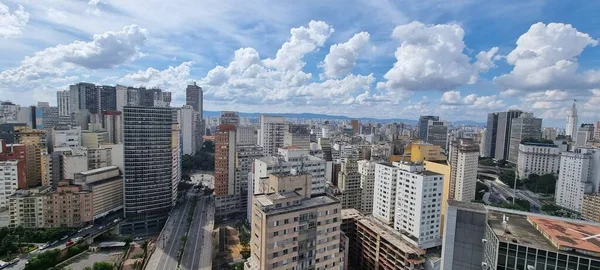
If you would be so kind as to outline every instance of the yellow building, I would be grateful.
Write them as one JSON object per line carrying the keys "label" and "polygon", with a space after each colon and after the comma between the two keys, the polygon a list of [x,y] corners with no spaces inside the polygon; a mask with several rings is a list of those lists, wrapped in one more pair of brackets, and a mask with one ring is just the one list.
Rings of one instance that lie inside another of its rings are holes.
{"label": "yellow building", "polygon": [[451,174],[451,168],[447,161],[440,161],[436,162],[432,161],[425,161],[424,164],[425,169],[443,175],[443,188],[442,201],[441,224],[441,228],[440,233],[443,235],[444,222],[447,209],[447,201],[449,197],[450,190]]}
{"label": "yellow building", "polygon": [[45,170],[43,169],[42,156],[43,152],[45,152],[45,145],[42,140],[45,132],[41,130],[32,129],[24,126],[15,127],[15,136],[19,143],[26,145],[27,173],[27,183],[28,187],[42,186],[42,174]]}
{"label": "yellow building", "polygon": [[412,143],[408,145],[405,149],[405,156],[410,156],[410,162],[422,162],[426,160],[431,161],[444,161],[447,159],[443,152],[441,147],[436,145],[431,144],[427,143],[418,142]]}

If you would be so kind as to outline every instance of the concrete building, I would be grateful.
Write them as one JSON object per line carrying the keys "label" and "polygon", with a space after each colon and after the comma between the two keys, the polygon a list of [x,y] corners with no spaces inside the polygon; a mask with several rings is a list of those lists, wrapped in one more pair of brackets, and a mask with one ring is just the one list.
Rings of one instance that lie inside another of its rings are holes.
{"label": "concrete building", "polygon": [[430,161],[442,161],[448,159],[444,154],[441,146],[428,143],[418,142],[413,142],[405,148],[404,155],[410,157],[410,162],[423,162],[427,160]]}
{"label": "concrete building", "polygon": [[43,139],[45,132],[40,130],[31,129],[27,127],[15,127],[15,137],[19,143],[25,145],[27,174],[26,179],[28,187],[33,187],[40,186],[42,182],[42,152],[46,150],[46,146]]}
{"label": "concrete building", "polygon": [[117,100],[116,93],[116,87],[114,86],[110,86],[105,85],[101,86],[97,86],[97,89],[99,97],[99,109],[98,114],[102,114],[105,111],[114,111],[117,109],[116,98]]}
{"label": "concrete building", "polygon": [[441,245],[441,204],[443,184],[443,175],[425,170],[423,164],[409,163],[394,163],[397,173],[395,201],[394,225],[394,229],[401,232],[405,239],[420,248],[426,249],[435,247]]}
{"label": "concrete building", "polygon": [[175,206],[178,195],[178,186],[182,179],[182,149],[181,132],[179,124],[172,124],[171,141],[171,200],[172,206]]}
{"label": "concrete building", "polygon": [[94,131],[85,130],[81,131],[81,146],[91,148],[97,148],[101,146],[102,144],[109,143],[109,136],[108,132],[104,131]]}
{"label": "concrete building", "polygon": [[341,206],[338,200],[328,195],[318,196],[311,196],[311,175],[306,173],[286,174],[269,175],[268,181],[265,181],[264,192],[254,195],[252,209],[251,256],[245,264],[245,269],[259,270],[280,269],[343,269],[345,259],[344,254],[340,249],[340,244],[342,233],[340,229],[341,221]]}
{"label": "concrete building", "polygon": [[555,203],[560,206],[576,212],[582,213],[583,198],[584,194],[593,193],[598,193],[598,189],[600,184],[600,149],[590,148],[577,148],[572,152],[565,152],[561,153],[561,157],[559,170],[560,172],[556,186],[555,199]]}
{"label": "concrete building", "polygon": [[236,143],[239,145],[257,145],[257,132],[255,127],[253,126],[237,126],[236,129]]}
{"label": "concrete building", "polygon": [[557,137],[557,132],[556,128],[552,128],[548,127],[542,129],[542,139],[547,140],[555,140]]}
{"label": "concrete building", "polygon": [[110,149],[111,161],[111,165],[114,165],[118,167],[122,171],[120,172],[124,172],[124,148],[123,144],[105,144],[101,147],[104,149]]}
{"label": "concrete building", "polygon": [[122,113],[119,111],[104,111],[104,127],[108,135],[108,139],[107,143],[116,144],[122,144],[123,140],[123,130]]}
{"label": "concrete building", "polygon": [[26,126],[26,123],[0,123],[0,140],[2,140],[7,144],[13,144],[16,142],[15,137],[15,127],[22,127]]}
{"label": "concrete building", "polygon": [[49,192],[51,188],[47,186],[20,190],[8,197],[9,211],[9,227],[14,228],[20,226],[24,228],[44,228],[46,225],[45,220],[46,214],[44,206],[48,202],[45,199],[45,193]]}
{"label": "concrete building", "polygon": [[285,126],[284,117],[264,115],[260,115],[259,121],[258,144],[263,147],[263,156],[272,156],[276,155],[279,148],[283,147],[284,134],[285,130]]}
{"label": "concrete building", "polygon": [[448,161],[425,161],[424,166],[425,170],[433,172],[442,175],[443,179],[442,200],[441,219],[440,232],[443,233],[444,226],[445,216],[447,209],[447,204],[444,202],[447,202],[453,193],[450,192],[451,182],[452,182],[451,175],[451,167]]}
{"label": "concrete building", "polygon": [[440,146],[444,149],[448,148],[447,147],[448,131],[448,123],[445,121],[441,121],[429,120],[427,128],[427,137],[426,141],[431,144]]}
{"label": "concrete building", "polygon": [[353,134],[353,135],[357,135],[360,134],[360,125],[358,120],[354,119],[350,121],[352,122],[351,123]]}
{"label": "concrete building", "polygon": [[595,125],[595,129],[593,138],[596,140],[600,140],[600,121],[597,121]]}
{"label": "concrete building", "polygon": [[198,146],[196,145],[197,141],[197,127],[198,121],[197,117],[198,115],[191,105],[185,105],[180,109],[178,111],[178,122],[180,126],[181,130],[182,138],[183,154],[188,155],[194,155]]}
{"label": "concrete building", "polygon": [[236,144],[235,167],[235,189],[236,197],[239,197],[239,206],[235,211],[242,212],[246,212],[251,203],[252,198],[249,194],[249,182],[252,181],[252,175],[253,165],[255,160],[262,157],[263,151],[262,147],[257,145],[246,145]]}
{"label": "concrete building", "polygon": [[0,187],[0,209],[7,209],[9,205],[8,197],[15,193],[17,189],[22,189],[27,188],[26,177],[26,168],[24,160],[8,160],[4,161],[0,161],[0,179],[2,184]]}
{"label": "concrete building", "polygon": [[354,209],[342,209],[342,222],[341,229],[349,240],[347,252],[348,269],[353,270],[404,269],[425,269],[425,257],[426,251],[413,245],[405,240],[399,232],[395,231],[375,218],[363,215]]}
{"label": "concrete building", "polygon": [[215,197],[221,197],[235,194],[235,168],[234,166],[236,149],[235,144],[235,126],[231,125],[220,125],[216,133],[215,138]]}
{"label": "concrete building", "polygon": [[418,138],[422,140],[427,140],[427,134],[429,122],[430,120],[435,121],[439,121],[439,116],[421,116],[420,115],[417,129],[418,131]]}
{"label": "concrete building", "polygon": [[577,112],[576,103],[574,102],[571,109],[567,113],[567,119],[566,123],[565,136],[569,136],[573,139],[575,139],[577,133],[578,121],[578,117]]}
{"label": "concrete building", "polygon": [[62,179],[70,179],[70,180],[74,179],[75,174],[81,172],[89,170],[88,163],[88,153],[86,148],[72,148],[72,151],[66,151],[62,152]]}
{"label": "concrete building", "polygon": [[83,225],[93,221],[94,217],[93,198],[92,192],[82,190],[81,186],[69,184],[69,181],[61,181],[56,189],[44,194],[44,227],[49,228],[69,227],[70,228],[83,226]]}
{"label": "concrete building", "polygon": [[126,106],[123,109],[124,137],[124,206],[125,222],[121,227],[122,232],[128,234],[143,230],[147,228],[153,231],[160,230],[167,218],[173,202],[173,124],[177,116],[170,107],[148,107]]}
{"label": "concrete building", "polygon": [[240,124],[240,120],[239,117],[238,112],[234,111],[222,111],[220,112],[219,123],[220,125],[225,124],[232,125],[236,126]]}
{"label": "concrete building", "polygon": [[63,127],[57,127],[52,130],[52,148],[65,147],[76,147],[81,146],[81,135],[82,131],[80,126],[67,126]]}
{"label": "concrete building", "polygon": [[519,179],[525,179],[531,174],[543,175],[544,174],[558,174],[562,150],[556,145],[552,143],[544,143],[524,142],[519,144],[519,152],[517,166],[517,172]]}
{"label": "concrete building", "polygon": [[[196,85],[195,81],[193,85],[187,85],[186,92],[186,105],[192,106],[190,107],[197,112],[202,112],[203,110],[203,91],[201,87],[197,86],[197,83]],[[202,118],[202,113],[200,116],[201,120]]]}
{"label": "concrete building", "polygon": [[101,168],[82,172],[75,174],[75,179],[74,183],[82,186],[82,189],[92,192],[93,196],[93,205],[94,219],[102,217],[110,213],[123,208],[123,179],[117,166],[110,166]]}
{"label": "concrete building", "polygon": [[310,149],[310,131],[308,125],[304,125],[288,124],[288,128],[284,131],[283,147],[290,146],[296,146],[303,149]]}
{"label": "concrete building", "polygon": [[523,113],[517,118],[512,120],[511,126],[509,151],[508,154],[508,162],[516,164],[518,160],[519,148],[519,144],[524,140],[531,139],[540,141],[541,137],[542,119],[533,117],[533,113]]}
{"label": "concrete building", "polygon": [[348,208],[361,209],[361,197],[362,193],[361,184],[361,176],[358,171],[358,165],[356,160],[344,158],[340,163],[340,171],[338,174],[338,184],[337,186],[340,192],[340,193],[337,197],[341,203],[342,209]]}
{"label": "concrete building", "polygon": [[477,176],[477,171],[479,155],[480,150],[478,145],[470,139],[457,139],[451,143],[450,150],[450,158],[451,176],[448,199],[465,202],[469,202],[475,199]]}
{"label": "concrete building", "polygon": [[508,157],[510,142],[510,137],[512,125],[512,120],[519,117],[523,112],[519,110],[510,110],[506,112],[489,113],[488,116],[485,139],[486,137],[484,152],[486,156],[491,157],[497,160],[506,160]]}
{"label": "concrete building", "polygon": [[447,214],[445,218],[444,227],[442,251],[442,262],[441,269],[448,270],[470,270],[491,269],[482,267],[482,261],[485,242],[481,240],[485,238],[485,232],[487,224],[487,209],[481,204],[449,200],[447,203]]}
{"label": "concrete building", "polygon": [[373,199],[373,216],[379,219],[389,226],[393,226],[396,208],[396,200],[398,171],[397,167],[387,163],[375,164],[375,175]]}
{"label": "concrete building", "polygon": [[373,200],[375,184],[375,163],[367,160],[361,160],[357,161],[358,171],[360,177],[360,187],[361,191],[360,200],[360,207],[358,210],[366,214],[371,214],[373,211]]}
{"label": "concrete building", "polygon": [[99,92],[95,85],[90,83],[85,83],[82,82],[69,86],[69,93],[70,111],[71,113],[75,112],[79,110],[88,110],[92,114],[96,114],[100,112],[100,101]]}
{"label": "concrete building", "polygon": [[594,125],[592,124],[581,124],[580,128],[578,130],[574,139],[576,146],[585,146],[588,142],[593,140],[594,138]]}
{"label": "concrete building", "polygon": [[108,148],[88,148],[87,150],[88,166],[88,170],[93,170],[113,165],[112,164],[112,149]]}
{"label": "concrete building", "polygon": [[591,193],[589,194],[584,194],[582,209],[582,212],[581,212],[583,219],[595,222],[599,222],[600,224],[600,211],[597,210],[600,209],[600,193]]}

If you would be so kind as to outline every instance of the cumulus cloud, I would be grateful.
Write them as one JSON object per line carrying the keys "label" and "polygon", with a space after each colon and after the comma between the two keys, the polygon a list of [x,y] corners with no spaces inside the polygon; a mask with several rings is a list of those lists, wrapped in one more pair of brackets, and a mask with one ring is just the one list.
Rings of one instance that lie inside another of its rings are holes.
{"label": "cumulus cloud", "polygon": [[470,58],[463,52],[466,46],[463,40],[465,32],[459,24],[450,24],[428,25],[415,21],[408,24],[398,26],[394,29],[392,37],[402,41],[401,46],[396,49],[395,56],[397,61],[394,65],[384,76],[387,81],[377,84],[380,89],[417,91],[422,90],[448,90],[469,83],[473,83],[477,80],[479,72],[486,71],[493,66],[492,60],[498,48],[493,48],[488,52],[483,52],[478,55],[476,62],[472,64]]}
{"label": "cumulus cloud", "polygon": [[450,108],[454,109],[458,106],[470,106],[471,108],[492,110],[506,107],[506,104],[495,95],[489,96],[480,96],[476,94],[470,94],[462,98],[461,92],[456,90],[448,91],[443,93],[439,103],[446,108]]}
{"label": "cumulus cloud", "polygon": [[155,87],[161,88],[163,90],[172,92],[173,96],[173,100],[184,100],[185,96],[184,90],[187,84],[193,80],[190,75],[191,67],[194,63],[190,61],[181,63],[179,66],[170,66],[162,71],[151,67],[145,70],[140,70],[134,73],[128,74],[119,82],[126,84],[132,84],[136,86]]}
{"label": "cumulus cloud", "polygon": [[528,31],[519,37],[516,43],[517,47],[507,55],[506,59],[509,64],[514,66],[510,73],[495,78],[494,82],[502,87],[524,90],[563,89],[584,89],[599,85],[600,81],[594,78],[600,75],[597,71],[578,72],[578,66],[577,58],[587,46],[598,46],[598,40],[594,39],[588,34],[580,32],[569,24],[553,23],[546,24],[539,22],[532,25]]}
{"label": "cumulus cloud", "polygon": [[20,36],[30,17],[29,13],[25,11],[23,6],[19,5],[17,9],[12,12],[10,11],[9,7],[0,2],[0,38],[6,39]]}
{"label": "cumulus cloud", "polygon": [[332,45],[322,64],[324,71],[324,76],[327,78],[337,78],[351,73],[355,65],[358,54],[368,43],[370,36],[368,32],[361,32],[356,34],[346,42]]}
{"label": "cumulus cloud", "polygon": [[0,73],[0,81],[6,83],[12,83],[24,81],[38,80],[43,78],[63,75],[68,71],[76,68],[101,69],[112,68],[123,63],[131,61],[140,56],[139,49],[145,44],[147,37],[147,30],[134,25],[124,27],[121,31],[115,32],[108,32],[94,36],[92,41],[86,42],[82,41],[78,41],[65,45],[60,45],[52,47],[36,52],[33,56],[27,57],[22,61],[19,67],[12,69],[8,69]]}

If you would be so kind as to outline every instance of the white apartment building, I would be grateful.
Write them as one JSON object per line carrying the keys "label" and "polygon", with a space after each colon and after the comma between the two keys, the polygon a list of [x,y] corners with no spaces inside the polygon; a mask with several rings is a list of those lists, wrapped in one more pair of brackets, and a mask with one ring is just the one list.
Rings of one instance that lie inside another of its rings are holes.
{"label": "white apartment building", "polygon": [[59,116],[70,116],[71,111],[70,109],[69,90],[66,90],[62,91],[58,91],[57,94],[57,103],[59,110]]}
{"label": "white apartment building", "polygon": [[87,149],[83,148],[75,148],[70,152],[63,152],[62,162],[63,166],[62,169],[62,173],[63,179],[74,179],[75,174],[88,170],[88,162]]}
{"label": "white apartment building", "polygon": [[69,126],[68,128],[60,129],[52,129],[52,143],[53,147],[74,147],[81,146],[81,126]]}
{"label": "white apartment building", "polygon": [[283,147],[284,135],[286,124],[285,126],[284,117],[264,115],[260,115],[259,121],[258,144],[263,147],[263,154],[266,156],[272,156],[277,154],[278,148]]}
{"label": "white apartment building", "polygon": [[441,226],[442,195],[443,189],[443,175],[425,170],[423,164],[409,163],[400,163],[394,162],[393,166],[397,174],[395,211],[394,224],[394,229],[401,232],[404,238],[408,241],[423,249],[427,249],[441,245],[441,238],[440,234]]}
{"label": "white apartment building", "polygon": [[6,161],[0,161],[0,178],[1,182],[0,189],[0,209],[4,209],[8,208],[8,197],[15,193],[16,190],[19,189],[19,185],[21,182],[21,187],[25,187],[25,175],[26,173],[24,164],[21,164],[21,168],[19,168],[19,161],[15,160],[10,160]]}
{"label": "white apartment building", "polygon": [[577,212],[581,212],[582,208],[584,193],[597,193],[600,182],[600,149],[594,148],[577,148],[572,152],[563,152],[560,159],[559,176],[556,186],[555,199],[555,203],[560,206]]}
{"label": "white apartment building", "polygon": [[356,209],[366,214],[372,214],[373,210],[374,182],[375,182],[375,163],[367,160],[360,160],[357,162],[358,166],[358,172],[360,175],[361,201],[361,205],[360,209]]}
{"label": "white apartment building", "polygon": [[373,216],[391,226],[394,222],[396,204],[396,188],[398,177],[398,168],[388,163],[375,164],[375,174],[373,200]]}
{"label": "white apartment building", "polygon": [[88,159],[88,170],[89,170],[97,169],[113,165],[112,164],[112,150],[109,148],[89,148],[87,149]]}
{"label": "white apartment building", "polygon": [[561,157],[561,150],[557,145],[549,143],[538,143],[524,142],[519,145],[519,153],[517,165],[518,177],[521,179],[527,178],[531,174],[536,174],[540,175],[553,173],[554,174],[558,173]]}
{"label": "white apartment building", "polygon": [[457,139],[451,143],[450,148],[451,180],[449,192],[454,195],[450,196],[452,199],[465,202],[469,202],[475,199],[477,176],[477,170],[480,151],[479,146],[471,139]]}
{"label": "white apartment building", "polygon": [[193,107],[189,105],[185,105],[180,109],[178,111],[178,122],[180,126],[181,132],[182,146],[182,150],[183,154],[190,155],[194,155],[197,149],[196,142],[197,142],[196,138],[197,122],[198,122],[197,117],[198,114],[194,111]]}
{"label": "white apartment building", "polygon": [[255,145],[258,143],[257,140],[257,132],[255,127],[253,126],[237,126],[236,129],[236,144],[239,145]]}

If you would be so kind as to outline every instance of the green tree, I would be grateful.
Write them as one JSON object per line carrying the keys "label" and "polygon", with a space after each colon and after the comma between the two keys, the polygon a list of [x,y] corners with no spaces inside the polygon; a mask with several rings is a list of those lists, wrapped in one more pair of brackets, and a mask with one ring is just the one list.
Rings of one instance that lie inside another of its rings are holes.
{"label": "green tree", "polygon": [[24,269],[27,270],[45,270],[50,268],[58,264],[59,260],[60,251],[56,249],[54,250],[50,250],[39,254],[33,258],[29,259]]}
{"label": "green tree", "polygon": [[111,263],[105,262],[95,262],[93,266],[93,270],[113,270],[113,265]]}
{"label": "green tree", "polygon": [[124,242],[127,244],[125,245],[129,245],[132,241],[133,243],[133,239],[131,235],[127,235],[124,239]]}

